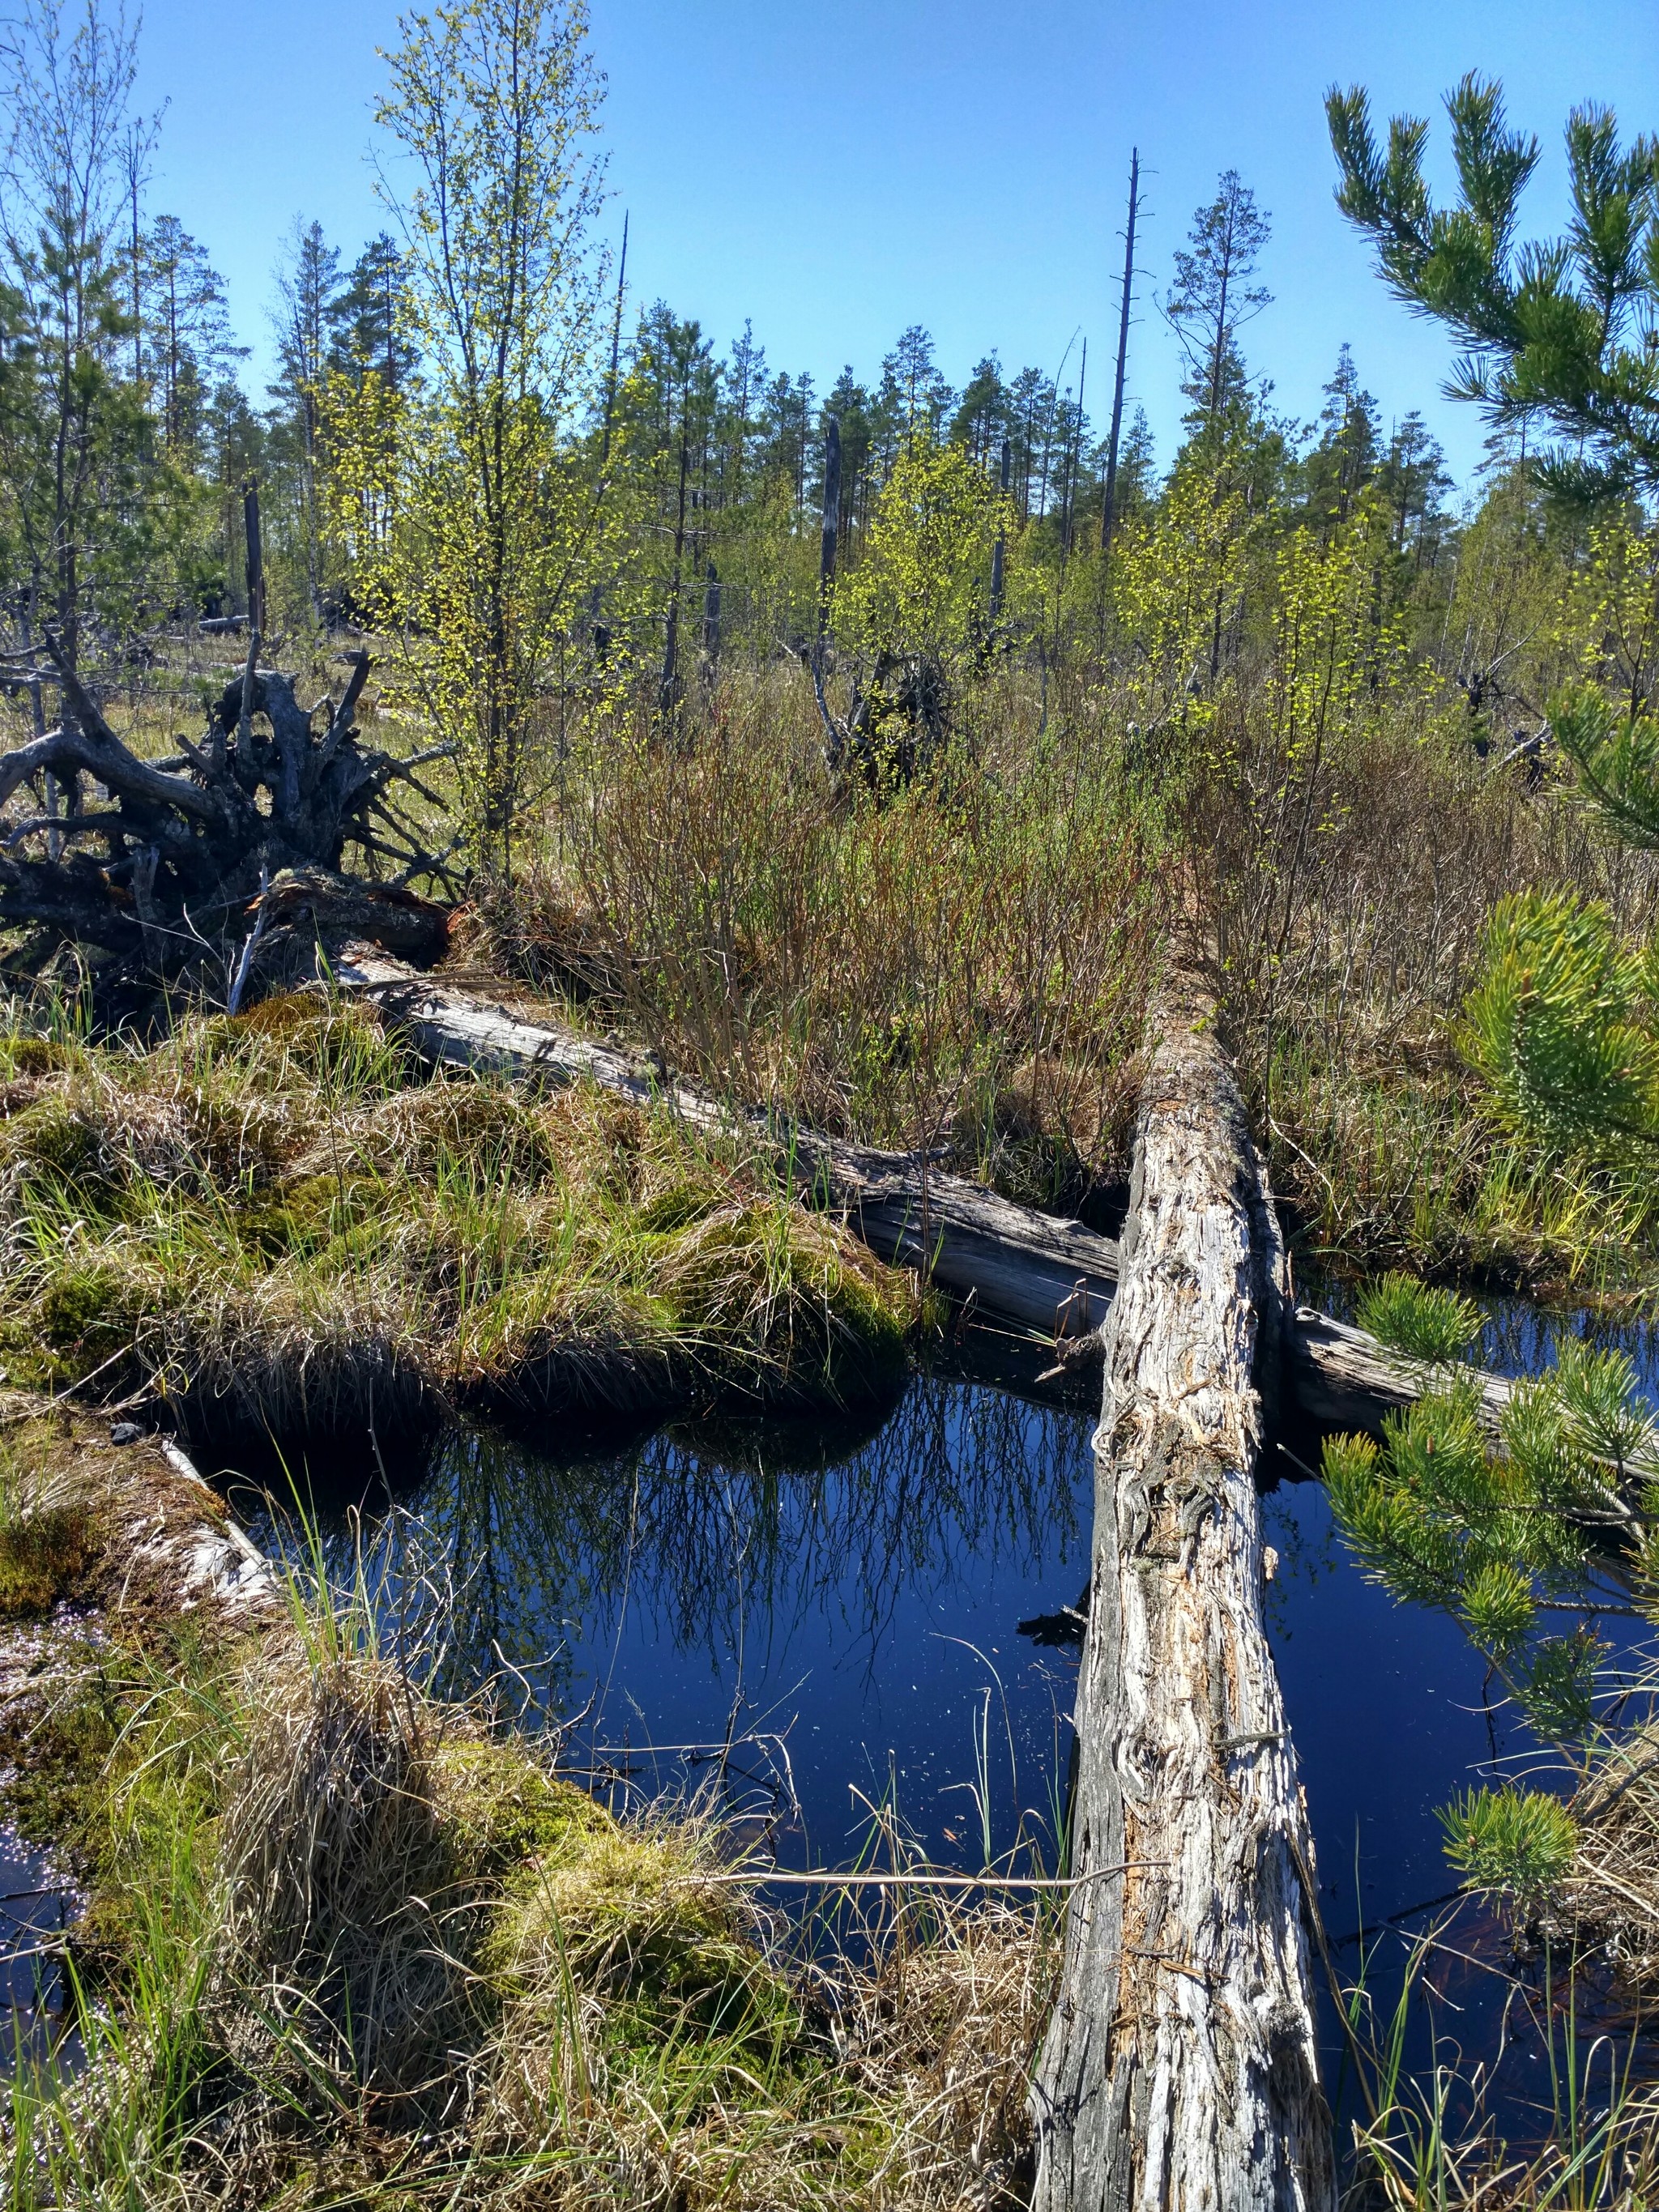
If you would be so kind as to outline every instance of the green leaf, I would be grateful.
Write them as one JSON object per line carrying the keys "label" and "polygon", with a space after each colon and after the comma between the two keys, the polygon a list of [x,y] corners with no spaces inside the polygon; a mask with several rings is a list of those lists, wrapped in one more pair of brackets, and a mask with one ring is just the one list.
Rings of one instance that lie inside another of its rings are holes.
{"label": "green leaf", "polygon": [[1529,1580],[1512,1565],[1495,1560],[1484,1565],[1467,1586],[1462,1604],[1465,1619],[1471,1638],[1497,1660],[1510,1656],[1530,1632],[1536,1614]]}
{"label": "green leaf", "polygon": [[1412,1358],[1444,1364],[1462,1358],[1480,1334],[1482,1318],[1479,1307],[1448,1290],[1429,1286],[1401,1272],[1392,1270],[1366,1289],[1357,1304],[1359,1324],[1389,1347]]}

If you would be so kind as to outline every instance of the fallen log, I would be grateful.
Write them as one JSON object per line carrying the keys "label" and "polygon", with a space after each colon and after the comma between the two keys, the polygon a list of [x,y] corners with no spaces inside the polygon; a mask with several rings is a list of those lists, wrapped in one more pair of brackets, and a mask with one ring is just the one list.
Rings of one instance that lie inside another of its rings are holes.
{"label": "fallen log", "polygon": [[1262,1613],[1263,1565],[1256,1480],[1263,1427],[1261,1318],[1282,1303],[1283,1251],[1232,1071],[1214,1036],[1214,1007],[1194,981],[1178,976],[1166,992],[1152,1031],[1160,1036],[1143,1091],[1120,1284],[1109,1320],[1103,1410],[1097,1440],[1096,1512],[1088,1628],[1079,1680],[1077,1785],[1071,1827],[1072,1893],[1060,1994],[1034,2078],[1031,2106],[1038,2138],[1036,2212],[1104,2212],[1145,2206],[1327,2212],[1334,2198],[1331,2123],[1319,2080],[1310,1932],[1313,1848]]}
{"label": "fallen log", "polygon": [[359,945],[349,945],[332,970],[338,985],[374,1000],[427,1059],[524,1078],[537,1076],[561,1084],[586,1079],[644,1105],[659,1100],[694,1127],[717,1133],[739,1127],[771,1133],[781,1164],[796,1188],[821,1204],[845,1211],[853,1229],[884,1258],[921,1270],[958,1297],[1059,1340],[1081,1340],[1100,1326],[1116,1282],[1117,1245],[1076,1220],[1045,1215],[933,1167],[925,1157],[887,1152],[831,1139],[801,1127],[744,1117],[708,1094],[672,1080],[659,1060],[626,1052],[545,1022],[532,1023]]}
{"label": "fallen log", "polygon": [[[1432,1367],[1391,1352],[1369,1333],[1309,1308],[1297,1308],[1287,1334],[1288,1384],[1295,1403],[1305,1417],[1322,1425],[1379,1433],[1385,1417],[1417,1401],[1439,1379]],[[1469,1370],[1480,1384],[1479,1413],[1483,1427],[1494,1436],[1515,1388],[1510,1378],[1483,1370]]]}
{"label": "fallen log", "polygon": [[[1119,1245],[1072,1218],[1048,1215],[934,1168],[922,1158],[853,1145],[793,1122],[780,1128],[672,1078],[659,1057],[598,1042],[544,1019],[533,1022],[448,981],[420,972],[372,945],[349,942],[331,971],[339,987],[376,1001],[429,1061],[563,1084],[585,1079],[644,1106],[663,1102],[691,1126],[710,1131],[771,1129],[783,1164],[803,1195],[847,1212],[851,1227],[886,1259],[928,1271],[933,1280],[983,1312],[1056,1340],[1067,1373],[1103,1355],[1103,1328],[1119,1276]],[[1268,1336],[1256,1365],[1268,1421],[1281,1405],[1322,1425],[1379,1431],[1384,1416],[1412,1403],[1435,1383],[1432,1370],[1388,1350],[1373,1336],[1314,1310],[1279,1304],[1259,1318]],[[1482,1418],[1493,1434],[1513,1387],[1506,1377],[1480,1373]],[[310,891],[307,878],[278,878],[272,897],[284,900]],[[1273,1234],[1264,1215],[1272,1200],[1259,1182],[1254,1197],[1259,1235]]]}

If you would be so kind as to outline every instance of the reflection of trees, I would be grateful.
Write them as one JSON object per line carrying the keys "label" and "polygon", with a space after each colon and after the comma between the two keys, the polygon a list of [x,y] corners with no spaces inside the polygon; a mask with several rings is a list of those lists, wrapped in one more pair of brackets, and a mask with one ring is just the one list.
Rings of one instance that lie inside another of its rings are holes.
{"label": "reflection of trees", "polygon": [[[446,1686],[460,1690],[498,1668],[497,1652],[515,1668],[538,1668],[585,1634],[607,1632],[625,1598],[684,1650],[706,1650],[718,1661],[746,1629],[781,1635],[819,1610],[874,1652],[902,1594],[915,1589],[946,1601],[994,1562],[1028,1564],[1077,1547],[1075,1473],[1089,1424],[1078,1415],[1032,1406],[988,1388],[918,1376],[882,1427],[862,1441],[776,1422],[666,1431],[629,1449],[561,1459],[491,1431],[460,1429],[446,1440],[417,1490],[363,1529],[362,1565],[387,1626],[412,1640],[446,1613]],[[343,1526],[325,1538],[336,1572],[350,1568],[355,1544]],[[556,1708],[569,1686],[568,1667],[543,1692]]]}

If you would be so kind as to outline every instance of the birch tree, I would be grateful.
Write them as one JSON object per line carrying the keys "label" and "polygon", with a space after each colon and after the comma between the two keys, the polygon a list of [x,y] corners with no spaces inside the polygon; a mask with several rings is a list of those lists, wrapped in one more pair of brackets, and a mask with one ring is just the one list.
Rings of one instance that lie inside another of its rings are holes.
{"label": "birch tree", "polygon": [[377,117],[396,149],[381,176],[404,237],[401,304],[420,362],[415,390],[398,395],[397,515],[373,580],[383,613],[403,636],[403,686],[454,750],[469,835],[482,864],[507,872],[550,683],[577,610],[596,514],[591,479],[572,433],[586,401],[605,269],[589,239],[603,185],[603,161],[592,147],[602,82],[586,51],[586,12],[578,0],[460,0],[460,4],[404,16]]}

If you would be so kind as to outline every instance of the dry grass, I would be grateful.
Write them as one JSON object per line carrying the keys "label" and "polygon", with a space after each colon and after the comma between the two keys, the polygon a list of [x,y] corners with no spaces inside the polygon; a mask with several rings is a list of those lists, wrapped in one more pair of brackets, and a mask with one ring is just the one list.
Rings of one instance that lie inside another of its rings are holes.
{"label": "dry grass", "polygon": [[762,1402],[854,1400],[899,1379],[917,1304],[913,1279],[882,1267],[833,1223],[794,1206],[762,1155],[696,1139],[677,1123],[584,1090],[536,1099],[476,1079],[426,1080],[367,1013],[313,996],[270,1000],[247,1017],[193,1018],[151,1052],[28,1034],[21,1015],[0,1038],[0,1353],[15,1384],[173,1400],[193,1434],[210,1440],[264,1430],[289,1442],[373,1423],[383,1434],[455,1405],[526,1415],[572,1406],[651,1412],[722,1391]]}
{"label": "dry grass", "polygon": [[1048,1934],[1018,1911],[909,1902],[863,1928],[866,1962],[805,1955],[800,1936],[728,1875],[720,1830],[694,1811],[622,1825],[560,1777],[542,1750],[490,1730],[478,1709],[437,1704],[374,1650],[367,1616],[324,1608],[251,1650],[108,1647],[99,1669],[49,1709],[41,1752],[78,1766],[78,1784],[62,1787],[92,1893],[86,2070],[73,2089],[41,2077],[16,2085],[9,2118],[13,2202],[24,2212],[57,2204],[535,2207],[879,2206],[999,2209],[1018,2202],[1028,2148],[1022,2098],[1054,1961]]}
{"label": "dry grass", "polygon": [[1644,1264],[1626,1245],[1631,1224],[1604,1182],[1517,1151],[1489,1119],[1456,1043],[1462,1006],[1479,970],[1484,928],[1500,898],[1529,886],[1559,887],[1607,901],[1623,928],[1641,938],[1659,918],[1659,873],[1650,859],[1613,848],[1559,780],[1534,789],[1519,770],[1496,772],[1473,752],[1461,708],[1422,689],[1364,710],[1316,748],[1281,739],[1263,701],[1233,704],[1210,759],[1186,792],[1188,840],[1205,859],[1195,872],[1219,957],[1227,1024],[1278,1190],[1292,1206],[1304,1250],[1328,1265],[1370,1272],[1398,1264],[1419,1273],[1548,1289],[1620,1284]]}
{"label": "dry grass", "polygon": [[1020,685],[997,694],[1006,720],[905,793],[836,792],[823,766],[821,734],[799,678],[775,671],[732,682],[687,747],[670,749],[608,726],[572,755],[534,866],[481,896],[471,916],[470,955],[565,994],[588,1021],[623,1023],[681,1069],[748,1103],[782,1103],[819,1127],[898,1147],[944,1146],[954,1167],[1036,1202],[1082,1203],[1092,1187],[1122,1175],[1146,998],[1159,963],[1171,884],[1157,811],[1125,787],[1101,706],[1041,728],[1036,699]]}

